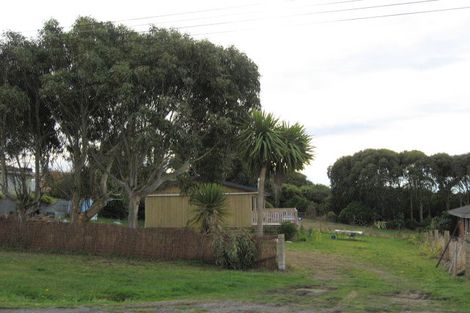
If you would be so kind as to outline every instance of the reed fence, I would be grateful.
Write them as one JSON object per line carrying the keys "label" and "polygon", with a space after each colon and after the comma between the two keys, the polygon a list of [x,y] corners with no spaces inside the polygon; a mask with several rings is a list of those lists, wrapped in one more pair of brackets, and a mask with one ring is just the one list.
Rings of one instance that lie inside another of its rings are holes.
{"label": "reed fence", "polygon": [[[79,224],[32,222],[19,223],[11,220],[0,220],[0,247],[5,248],[17,249],[35,252],[51,252],[117,256],[155,260],[199,260],[211,263],[215,261],[212,247],[213,239],[187,228],[165,228],[131,229],[117,225],[95,224],[89,223]],[[274,238],[269,236],[255,239],[259,254],[257,266],[273,269],[277,268],[276,257],[276,242]]]}

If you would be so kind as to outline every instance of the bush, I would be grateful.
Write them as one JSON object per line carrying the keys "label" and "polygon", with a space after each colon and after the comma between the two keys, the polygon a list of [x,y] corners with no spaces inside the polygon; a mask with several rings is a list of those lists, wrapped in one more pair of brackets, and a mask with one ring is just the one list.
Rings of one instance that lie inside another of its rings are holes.
{"label": "bush", "polygon": [[297,233],[296,240],[299,241],[307,241],[308,237],[308,233],[307,232],[303,226],[304,225],[301,225]]}
{"label": "bush", "polygon": [[337,216],[335,212],[331,211],[329,211],[326,216],[326,219],[331,222],[336,222],[337,220]]}
{"label": "bush", "polygon": [[432,219],[428,228],[432,230],[438,230],[442,232],[446,230],[447,230],[451,231],[452,225],[452,220],[449,214],[445,212],[440,215],[433,218]]}
{"label": "bush", "polygon": [[419,223],[415,220],[407,219],[405,222],[405,226],[406,228],[411,230],[415,230],[421,226],[420,223]]}
{"label": "bush", "polygon": [[44,194],[44,195],[41,196],[40,201],[45,204],[49,205],[53,204],[57,202],[57,199],[49,195]]}
{"label": "bush", "polygon": [[215,234],[214,241],[214,253],[217,266],[218,265],[229,269],[244,270],[253,267],[256,260],[257,250],[255,241],[252,234],[247,231],[222,231]]}
{"label": "bush", "polygon": [[[267,225],[263,227],[264,229],[264,234],[267,235],[278,235],[280,232],[280,226],[276,225]],[[257,229],[253,228],[252,229],[253,232]]]}
{"label": "bush", "polygon": [[370,224],[373,221],[374,215],[373,211],[361,202],[350,202],[348,206],[341,211],[338,218],[341,222],[354,225],[360,225],[362,226]]}
{"label": "bush", "polygon": [[282,222],[280,226],[279,233],[285,235],[285,240],[292,240],[296,237],[298,230],[296,225],[290,222]]}
{"label": "bush", "polygon": [[[99,216],[104,218],[117,219],[125,219],[128,215],[128,210],[125,203],[122,200],[118,199],[114,199],[112,200],[107,202],[106,206],[99,212]],[[140,209],[139,212],[141,211]]]}

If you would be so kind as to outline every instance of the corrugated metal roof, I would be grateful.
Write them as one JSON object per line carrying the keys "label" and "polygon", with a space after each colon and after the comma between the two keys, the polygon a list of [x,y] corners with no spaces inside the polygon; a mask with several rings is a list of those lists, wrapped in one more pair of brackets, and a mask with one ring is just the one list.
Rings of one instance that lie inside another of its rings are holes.
{"label": "corrugated metal roof", "polygon": [[463,218],[469,218],[470,220],[470,205],[467,205],[465,206],[454,209],[446,211],[451,215]]}
{"label": "corrugated metal roof", "polygon": [[221,184],[227,187],[229,187],[237,189],[244,191],[251,192],[256,192],[259,190],[255,187],[247,186],[231,182],[229,182],[225,181],[221,183]]}

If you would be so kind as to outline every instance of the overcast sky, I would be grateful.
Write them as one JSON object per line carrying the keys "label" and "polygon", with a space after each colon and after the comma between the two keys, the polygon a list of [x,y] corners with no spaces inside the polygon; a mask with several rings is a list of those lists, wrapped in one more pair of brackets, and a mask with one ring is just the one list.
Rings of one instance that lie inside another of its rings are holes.
{"label": "overcast sky", "polygon": [[[468,138],[470,131],[470,0],[313,0],[241,1],[154,1],[99,1],[95,0],[67,1],[42,0],[38,1],[10,1],[3,3],[0,13],[0,30],[23,31],[25,35],[32,37],[46,19],[55,18],[67,29],[78,15],[92,16],[100,20],[118,21],[144,32],[152,23],[158,26],[179,28],[199,39],[205,38],[223,46],[233,45],[245,53],[258,64],[261,77],[261,99],[263,108],[284,120],[303,123],[313,137],[313,142],[316,147],[316,159],[303,172],[314,182],[328,184],[327,169],[337,158],[368,148],[387,148],[398,151],[417,149],[429,154],[440,152],[455,154],[470,152]],[[435,11],[422,14],[407,14],[424,11]],[[463,7],[467,9],[446,10]],[[407,15],[388,16],[403,13]]]}

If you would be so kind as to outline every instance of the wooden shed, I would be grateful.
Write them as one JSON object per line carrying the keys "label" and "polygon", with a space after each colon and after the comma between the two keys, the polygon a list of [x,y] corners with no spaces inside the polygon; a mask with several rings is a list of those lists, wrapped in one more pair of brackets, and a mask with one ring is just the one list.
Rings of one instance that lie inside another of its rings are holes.
{"label": "wooden shed", "polygon": [[[180,187],[170,186],[150,195],[145,198],[145,227],[185,227],[193,215],[193,208],[189,203],[189,196],[181,193]],[[226,182],[222,184],[227,198],[227,209],[226,226],[231,227],[252,227],[252,212],[256,210],[256,197],[258,193],[256,188]]]}
{"label": "wooden shed", "polygon": [[449,214],[460,218],[461,226],[459,231],[459,235],[460,237],[464,237],[464,235],[470,235],[470,205],[466,205],[466,206],[461,207],[447,211]]}

